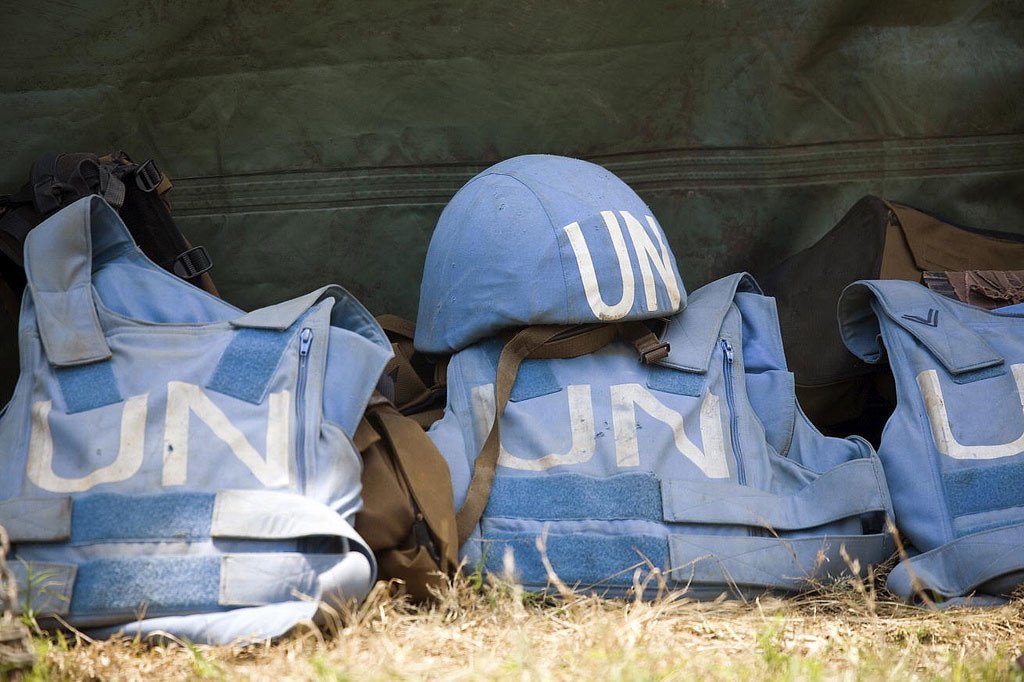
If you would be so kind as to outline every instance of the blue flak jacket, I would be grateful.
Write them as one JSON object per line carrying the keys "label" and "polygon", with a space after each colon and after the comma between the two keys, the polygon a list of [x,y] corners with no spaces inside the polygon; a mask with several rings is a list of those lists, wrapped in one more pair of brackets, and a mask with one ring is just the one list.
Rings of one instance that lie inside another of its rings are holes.
{"label": "blue flak jacket", "polygon": [[[671,345],[669,357],[653,365],[640,364],[631,345],[617,341],[594,353],[573,359],[525,360],[521,366],[501,422],[501,446],[495,482],[481,522],[462,550],[469,561],[497,574],[514,565],[514,577],[532,590],[544,590],[551,582],[544,555],[561,581],[585,591],[622,596],[641,584],[649,595],[664,584],[699,597],[800,590],[885,560],[892,548],[883,523],[892,510],[878,457],[864,440],[825,438],[810,425],[796,404],[792,374],[786,370],[774,301],[762,295],[749,275],[732,275],[693,292],[684,311],[670,318],[663,340]],[[450,464],[457,508],[463,503],[474,462],[493,419],[496,368],[503,341],[492,336],[455,353],[448,367],[448,404],[445,416],[428,432]]]}
{"label": "blue flak jacket", "polygon": [[845,343],[852,352],[871,364],[888,360],[894,376],[899,401],[884,430],[879,450],[892,495],[897,524],[912,552],[889,575],[888,589],[907,599],[924,597],[941,604],[998,604],[1024,581],[1024,313],[1022,305],[989,312],[939,295],[916,283],[891,281],[860,281],[845,289],[838,312]]}
{"label": "blue flak jacket", "polygon": [[98,197],[88,197],[59,212],[32,231],[24,248],[28,283],[20,320],[21,373],[15,394],[0,419],[0,522],[11,533],[21,596],[38,615],[53,615],[96,634],[165,632],[197,642],[224,643],[270,638],[315,615],[321,600],[362,598],[376,577],[372,553],[350,525],[360,505],[360,458],[350,440],[391,348],[368,312],[344,289],[333,286],[247,314],[164,272],[141,254],[115,212]]}

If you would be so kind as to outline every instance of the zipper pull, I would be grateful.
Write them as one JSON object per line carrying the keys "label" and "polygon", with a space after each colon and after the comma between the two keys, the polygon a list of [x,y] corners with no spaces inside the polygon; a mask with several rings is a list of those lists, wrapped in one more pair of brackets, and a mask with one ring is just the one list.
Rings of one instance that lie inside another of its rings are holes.
{"label": "zipper pull", "polygon": [[313,331],[309,328],[303,328],[300,333],[299,355],[303,357],[307,356],[309,352],[313,337]]}
{"label": "zipper pull", "polygon": [[732,364],[734,360],[733,349],[731,345],[727,340],[723,338],[720,341],[722,347],[725,353],[726,359],[729,364]]}

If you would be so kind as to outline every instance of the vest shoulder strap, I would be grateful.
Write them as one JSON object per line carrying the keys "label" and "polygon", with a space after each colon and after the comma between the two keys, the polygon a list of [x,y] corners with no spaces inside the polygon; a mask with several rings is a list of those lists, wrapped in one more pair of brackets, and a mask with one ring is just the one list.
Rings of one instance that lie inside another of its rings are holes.
{"label": "vest shoulder strap", "polygon": [[366,308],[361,304],[345,289],[336,285],[328,285],[299,297],[253,311],[231,321],[232,326],[238,328],[259,329],[281,331],[289,329],[310,308],[327,299],[333,299],[333,306],[331,314],[331,325],[359,334],[382,348],[390,349],[390,344],[384,332]]}
{"label": "vest shoulder strap", "polygon": [[45,353],[50,363],[57,366],[81,365],[109,359],[111,354],[99,322],[92,296],[93,255],[102,251],[109,251],[115,247],[135,247],[130,235],[115,212],[99,196],[91,196],[81,200],[45,221],[29,233],[25,246],[25,261],[26,277],[36,311],[37,322]]}
{"label": "vest shoulder strap", "polygon": [[690,295],[686,308],[671,319],[662,339],[670,345],[671,349],[667,357],[657,364],[683,371],[702,374],[706,373],[726,315],[732,306],[737,292],[763,293],[752,276],[746,273],[737,273],[712,282],[697,290]]}
{"label": "vest shoulder strap", "polygon": [[990,317],[991,313],[936,294],[919,283],[894,281],[859,281],[846,288],[839,301],[838,312],[842,337],[849,350],[866,362],[874,364],[881,360],[882,352],[879,340],[882,322],[900,327],[928,349],[950,374],[958,375],[1003,364],[1004,358],[991,347],[982,336],[964,324],[964,319],[981,319]]}

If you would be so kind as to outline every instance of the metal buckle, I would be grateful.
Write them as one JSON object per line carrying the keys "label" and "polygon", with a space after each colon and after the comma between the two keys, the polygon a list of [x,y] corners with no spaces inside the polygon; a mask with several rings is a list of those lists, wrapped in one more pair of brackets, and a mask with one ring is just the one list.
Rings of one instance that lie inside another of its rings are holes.
{"label": "metal buckle", "polygon": [[173,263],[172,270],[174,274],[183,279],[193,279],[206,272],[211,269],[213,265],[212,260],[204,247],[200,246],[196,246],[184,252],[177,257]]}
{"label": "metal buckle", "polygon": [[648,348],[643,349],[640,353],[641,357],[641,361],[645,364],[653,364],[669,356],[670,350],[670,344],[666,342],[660,342]]}
{"label": "metal buckle", "polygon": [[148,159],[137,167],[135,175],[135,180],[136,184],[142,191],[147,193],[151,192],[160,185],[163,175],[153,159]]}

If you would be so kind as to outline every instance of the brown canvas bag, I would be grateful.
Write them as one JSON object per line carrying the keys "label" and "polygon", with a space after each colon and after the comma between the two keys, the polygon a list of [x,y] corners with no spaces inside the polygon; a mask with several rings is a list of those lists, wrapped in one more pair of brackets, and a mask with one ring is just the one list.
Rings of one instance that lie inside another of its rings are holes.
{"label": "brown canvas bag", "polygon": [[843,347],[836,321],[836,308],[841,291],[849,284],[860,279],[895,279],[922,282],[925,271],[1024,270],[1024,235],[956,226],[909,206],[868,195],[857,202],[830,232],[814,245],[790,257],[759,279],[765,292],[777,299],[786,355],[796,379],[796,390],[801,407],[818,427],[837,436],[858,433],[876,441],[896,398],[889,372],[861,362]]}
{"label": "brown canvas bag", "polygon": [[458,552],[454,505],[449,469],[442,455],[418,423],[402,414],[380,394],[375,394],[355,434],[355,444],[363,458],[362,492],[363,509],[357,514],[355,528],[372,549],[378,562],[378,574],[381,579],[402,581],[405,592],[417,601],[431,599],[431,588],[439,588],[458,567]]}

